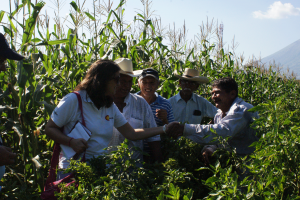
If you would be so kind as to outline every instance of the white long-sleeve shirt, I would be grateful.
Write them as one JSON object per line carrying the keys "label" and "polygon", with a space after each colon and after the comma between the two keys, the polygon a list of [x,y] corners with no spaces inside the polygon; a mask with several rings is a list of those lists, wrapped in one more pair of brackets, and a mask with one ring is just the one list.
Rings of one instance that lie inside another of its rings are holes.
{"label": "white long-sleeve shirt", "polygon": [[[126,105],[123,109],[123,115],[130,125],[134,128],[150,128],[157,127],[155,120],[153,116],[151,108],[144,98],[138,95],[133,94],[129,93],[126,97],[124,101]],[[114,128],[113,132],[113,136],[109,144],[109,146],[116,146],[123,142],[125,138],[118,130]],[[128,143],[128,148],[137,147],[139,147],[142,151],[143,149],[143,140],[131,141],[130,139]],[[132,157],[134,159],[138,159],[143,160],[143,155],[139,152],[138,151],[134,151]],[[147,142],[161,141],[160,135],[157,135],[146,139]],[[114,148],[111,150],[115,150]]]}
{"label": "white long-sleeve shirt", "polygon": [[226,114],[226,116],[222,118],[222,111],[218,109],[218,112],[215,116],[214,120],[214,124],[205,125],[195,124],[185,124],[184,131],[184,136],[198,143],[205,144],[212,144],[211,142],[215,135],[209,130],[211,129],[215,130],[218,135],[224,137],[222,138],[230,137],[228,142],[231,147],[236,148],[237,154],[242,155],[250,154],[254,151],[254,147],[249,147],[253,142],[258,140],[255,134],[255,130],[254,130],[249,126],[253,121],[253,117],[258,118],[258,114],[246,111],[254,106],[248,103],[239,98],[236,98],[233,103],[229,110]]}

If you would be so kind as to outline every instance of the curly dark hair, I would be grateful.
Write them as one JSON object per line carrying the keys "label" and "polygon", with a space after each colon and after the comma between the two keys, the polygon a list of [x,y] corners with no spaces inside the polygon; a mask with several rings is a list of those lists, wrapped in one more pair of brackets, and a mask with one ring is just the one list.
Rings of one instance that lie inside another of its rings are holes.
{"label": "curly dark hair", "polygon": [[105,106],[107,108],[111,106],[113,102],[113,98],[105,95],[108,82],[113,78],[114,74],[120,71],[120,67],[114,62],[110,60],[98,60],[92,64],[84,78],[76,87],[74,91],[85,90],[87,91],[87,94],[93,102],[98,109]]}
{"label": "curly dark hair", "polygon": [[228,93],[232,91],[233,90],[237,91],[236,92],[237,97],[238,95],[238,85],[234,79],[229,77],[225,77],[227,78],[222,78],[218,79],[213,82],[212,87],[217,87],[221,89],[226,91]]}

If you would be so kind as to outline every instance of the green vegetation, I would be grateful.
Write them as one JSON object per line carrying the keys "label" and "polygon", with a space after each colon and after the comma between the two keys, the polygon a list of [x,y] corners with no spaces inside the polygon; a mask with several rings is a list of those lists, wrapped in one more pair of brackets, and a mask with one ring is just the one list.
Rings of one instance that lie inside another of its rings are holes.
{"label": "green vegetation", "polygon": [[[257,148],[254,154],[246,158],[238,158],[234,152],[217,151],[214,155],[214,161],[211,166],[205,166],[201,159],[201,146],[183,138],[176,141],[168,139],[163,143],[165,162],[161,164],[146,165],[142,168],[137,168],[134,160],[130,159],[130,154],[125,143],[120,146],[118,150],[109,155],[93,159],[90,166],[81,163],[70,168],[77,172],[78,187],[63,188],[60,199],[185,199],[299,199],[300,193],[299,165],[300,161],[299,120],[299,84],[293,79],[284,77],[271,69],[266,70],[258,66],[243,66],[232,53],[224,51],[217,42],[213,43],[204,37],[190,49],[184,42],[184,37],[174,34],[171,47],[164,43],[164,36],[156,21],[150,18],[148,1],[143,1],[144,11],[137,14],[132,25],[123,24],[123,0],[113,10],[109,4],[106,19],[101,22],[96,14],[85,11],[81,5],[71,2],[72,10],[70,15],[74,28],[65,32],[59,17],[55,19],[54,31],[50,33],[49,24],[39,14],[44,8],[45,3],[30,4],[30,0],[25,0],[14,12],[0,11],[0,23],[5,15],[9,17],[9,26],[2,23],[5,33],[9,35],[14,49],[18,46],[16,42],[19,35],[23,36],[19,51],[29,57],[20,62],[8,61],[9,69],[5,72],[0,73],[0,104],[1,124],[0,128],[4,144],[11,147],[18,155],[17,164],[6,168],[6,173],[0,184],[4,186],[0,194],[0,199],[39,199],[48,172],[53,144],[44,133],[44,127],[52,111],[61,98],[73,90],[82,79],[86,71],[95,60],[102,58],[116,59],[120,57],[132,58],[135,70],[150,67],[159,70],[162,82],[158,92],[167,99],[178,92],[178,81],[171,75],[175,70],[182,71],[187,67],[199,69],[203,76],[207,76],[211,81],[221,77],[233,77],[239,83],[239,97],[256,106],[252,111],[259,111],[260,118],[254,122],[261,140],[253,145]],[[88,40],[86,34],[79,35],[79,29],[85,21],[92,32]],[[199,89],[198,93],[209,99],[210,85],[205,85]],[[247,168],[252,176],[238,179],[237,172]],[[22,24],[15,19],[19,12],[29,12]],[[133,88],[137,90],[136,83]]]}

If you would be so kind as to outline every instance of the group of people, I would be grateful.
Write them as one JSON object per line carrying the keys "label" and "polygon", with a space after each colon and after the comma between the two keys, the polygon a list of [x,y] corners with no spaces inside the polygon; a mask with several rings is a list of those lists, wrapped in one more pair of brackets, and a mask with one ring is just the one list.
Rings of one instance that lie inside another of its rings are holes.
{"label": "group of people", "polygon": [[[92,133],[89,140],[69,138],[68,134],[77,121],[82,121],[81,114],[76,96],[72,92],[63,98],[53,112],[49,121],[46,126],[45,133],[56,142],[72,147],[75,152],[80,153],[85,152],[86,158],[89,159],[107,152],[104,148],[119,145],[126,137],[129,141],[129,148],[138,147],[150,155],[145,157],[140,151],[133,151],[133,158],[148,162],[162,161],[160,138],[161,133],[176,138],[182,136],[204,145],[203,154],[206,161],[219,146],[218,142],[213,140],[216,134],[224,138],[229,137],[228,143],[232,148],[236,148],[237,154],[241,156],[247,155],[253,152],[254,148],[248,146],[258,139],[250,125],[257,114],[246,111],[253,106],[238,98],[238,86],[233,78],[222,78],[213,82],[211,93],[215,106],[204,98],[194,93],[198,89],[200,84],[208,82],[208,78],[199,76],[199,70],[187,68],[180,76],[176,71],[174,75],[179,78],[180,93],[167,100],[156,92],[160,83],[159,74],[156,70],[149,68],[142,70],[133,71],[132,60],[125,58],[121,58],[114,61],[108,60],[100,60],[93,63],[82,81],[75,89],[81,96],[83,112],[86,126]],[[66,168],[70,163],[61,151],[59,168]],[[130,93],[135,76],[138,80],[140,91],[134,94]],[[200,125],[203,117],[214,118],[212,123],[205,125]]]}
{"label": "group of people", "polygon": [[[258,139],[250,125],[257,113],[247,112],[252,106],[238,97],[238,86],[233,78],[223,78],[213,81],[211,95],[215,106],[205,99],[195,93],[201,84],[209,82],[208,78],[201,76],[198,70],[187,68],[181,75],[175,71],[173,75],[179,79],[180,92],[169,99],[165,99],[156,92],[160,84],[159,73],[151,68],[133,71],[132,61],[127,58],[121,58],[114,61],[108,60],[98,60],[92,64],[83,79],[74,90],[79,93],[82,101],[82,114],[76,94],[70,93],[62,99],[54,110],[45,128],[45,134],[59,144],[70,146],[78,154],[85,152],[86,160],[107,153],[106,147],[119,145],[126,137],[129,141],[129,148],[138,147],[150,155],[145,157],[138,151],[133,151],[133,158],[142,161],[151,162],[163,160],[161,150],[160,135],[165,134],[173,138],[186,137],[198,143],[206,145],[203,150],[203,155],[206,161],[219,146],[218,141],[213,140],[216,134],[224,138],[229,136],[228,143],[232,148],[236,148],[237,154],[241,156],[247,155],[253,152],[254,148],[248,146]],[[3,35],[0,33],[0,70],[5,71],[5,59],[23,60],[23,57],[10,49]],[[84,117],[86,127],[91,131],[91,138],[87,141],[81,138],[74,138],[67,136],[78,121],[82,121],[82,117]],[[0,166],[12,164],[16,155],[4,146],[0,146],[1,159]],[[61,151],[59,159],[59,168],[67,168],[70,162]],[[130,93],[134,77],[138,78],[139,93]],[[212,122],[206,125],[200,125],[203,117],[213,118]],[[63,178],[64,174],[58,174],[58,179]]]}

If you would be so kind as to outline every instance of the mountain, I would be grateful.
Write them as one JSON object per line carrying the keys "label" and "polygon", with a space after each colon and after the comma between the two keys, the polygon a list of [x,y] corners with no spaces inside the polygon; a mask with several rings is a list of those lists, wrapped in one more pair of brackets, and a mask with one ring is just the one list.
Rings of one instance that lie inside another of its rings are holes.
{"label": "mountain", "polygon": [[300,80],[300,39],[275,53],[262,59],[261,62],[264,63],[269,64],[269,62],[271,62],[275,61],[276,65],[280,63],[283,68],[282,67],[282,72],[285,73],[288,66],[290,74],[292,71],[297,74],[296,75],[297,80]]}

